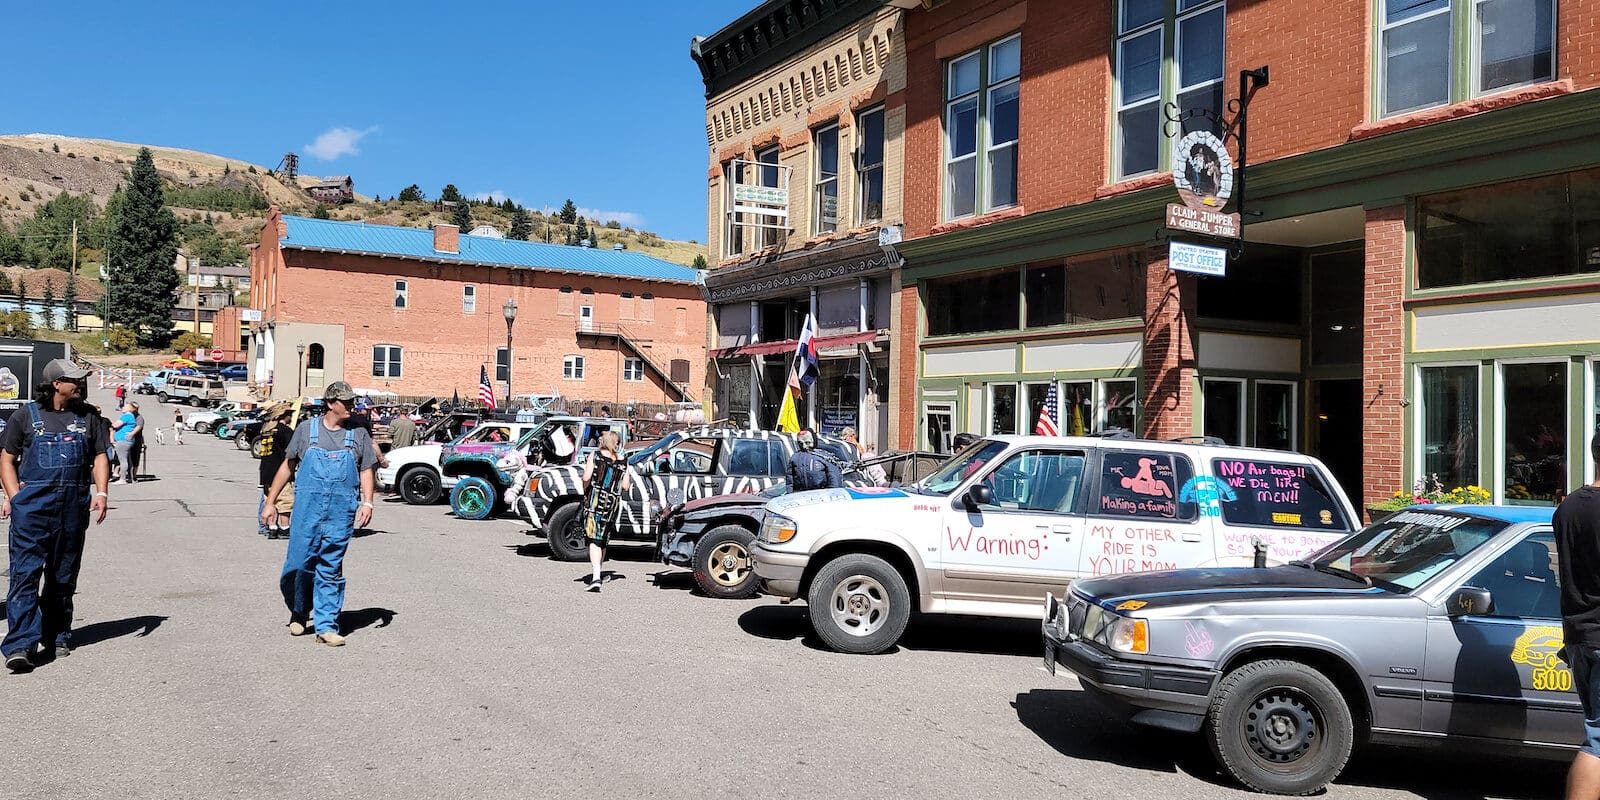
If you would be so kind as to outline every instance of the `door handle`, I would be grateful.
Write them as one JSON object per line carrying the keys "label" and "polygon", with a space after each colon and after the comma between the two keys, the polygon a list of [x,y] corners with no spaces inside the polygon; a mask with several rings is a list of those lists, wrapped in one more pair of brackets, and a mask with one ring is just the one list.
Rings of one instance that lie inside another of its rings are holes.
{"label": "door handle", "polygon": [[1058,534],[1071,535],[1074,531],[1073,526],[1067,525],[1051,525],[1051,531]]}
{"label": "door handle", "polygon": [[1202,541],[1203,535],[1197,532],[1184,532],[1179,535],[1182,542],[1197,543]]}

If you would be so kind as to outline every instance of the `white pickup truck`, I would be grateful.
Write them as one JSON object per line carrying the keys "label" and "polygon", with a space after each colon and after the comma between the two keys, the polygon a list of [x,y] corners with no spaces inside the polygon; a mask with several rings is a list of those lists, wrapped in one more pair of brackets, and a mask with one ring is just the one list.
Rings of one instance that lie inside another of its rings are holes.
{"label": "white pickup truck", "polygon": [[448,444],[428,443],[393,449],[386,454],[388,466],[378,470],[376,477],[379,488],[388,491],[398,491],[407,503],[417,505],[433,504],[446,497],[456,482],[456,478],[442,474],[441,464],[447,449],[462,445],[499,442],[514,442],[538,425],[530,422],[485,421],[466,431]]}

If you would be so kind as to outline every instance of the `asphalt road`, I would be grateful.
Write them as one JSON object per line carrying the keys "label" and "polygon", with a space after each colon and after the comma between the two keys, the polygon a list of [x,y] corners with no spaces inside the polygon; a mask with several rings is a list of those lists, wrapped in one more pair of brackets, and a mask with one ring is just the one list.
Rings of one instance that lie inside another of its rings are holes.
{"label": "asphalt road", "polygon": [[[1216,773],[1200,740],[1128,728],[1098,708],[1072,681],[1041,672],[1036,624],[957,619],[915,624],[901,649],[880,657],[852,657],[821,651],[808,636],[802,608],[766,599],[717,602],[694,593],[689,575],[625,552],[615,568],[623,577],[597,595],[582,591],[586,565],[557,563],[513,521],[456,521],[445,508],[379,502],[372,533],[353,541],[347,562],[346,647],[337,650],[287,635],[277,584],[285,544],[255,535],[256,465],[249,455],[211,437],[189,436],[184,447],[151,445],[150,480],[113,490],[111,518],[91,532],[77,603],[78,652],[26,676],[0,675],[0,786],[9,797],[104,798],[761,797],[1078,798],[1246,796]],[[1387,751],[1360,753],[1328,798],[1552,797],[1560,795],[1563,763]]]}

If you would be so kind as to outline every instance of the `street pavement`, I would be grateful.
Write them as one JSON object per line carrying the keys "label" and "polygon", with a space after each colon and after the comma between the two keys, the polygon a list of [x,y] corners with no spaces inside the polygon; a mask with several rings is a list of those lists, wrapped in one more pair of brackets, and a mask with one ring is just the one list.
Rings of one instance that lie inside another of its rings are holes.
{"label": "street pavement", "polygon": [[[372,532],[353,541],[348,558],[344,649],[289,636],[277,583],[285,544],[255,535],[256,461],[227,442],[190,434],[184,446],[150,444],[149,478],[132,487],[114,486],[108,522],[91,530],[77,603],[78,651],[29,675],[0,675],[0,786],[7,797],[98,798],[822,797],[993,798],[1245,797],[1217,772],[1200,739],[1132,729],[1098,708],[1070,677],[1051,678],[1040,670],[1036,623],[957,619],[916,623],[899,650],[876,658],[822,652],[806,631],[803,606],[780,606],[773,598],[720,602],[697,595],[689,575],[626,551],[613,567],[623,576],[596,595],[582,591],[587,565],[552,562],[544,545],[512,521],[468,522],[451,518],[446,507],[379,502]],[[1388,751],[1360,753],[1327,798],[1555,797],[1560,794],[1564,763]],[[149,409],[146,417],[170,425],[170,410]]]}

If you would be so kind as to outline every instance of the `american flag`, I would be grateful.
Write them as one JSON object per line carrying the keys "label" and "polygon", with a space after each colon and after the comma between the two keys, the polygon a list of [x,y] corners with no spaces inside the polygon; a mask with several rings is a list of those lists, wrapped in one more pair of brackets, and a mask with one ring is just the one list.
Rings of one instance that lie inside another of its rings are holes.
{"label": "american flag", "polygon": [[1060,436],[1057,385],[1051,382],[1043,403],[1034,430],[1034,434],[1048,436]]}
{"label": "american flag", "polygon": [[490,382],[486,367],[480,365],[480,381],[478,389],[478,398],[479,402],[491,409],[497,408],[495,393],[493,386]]}

